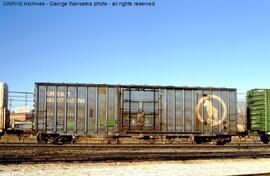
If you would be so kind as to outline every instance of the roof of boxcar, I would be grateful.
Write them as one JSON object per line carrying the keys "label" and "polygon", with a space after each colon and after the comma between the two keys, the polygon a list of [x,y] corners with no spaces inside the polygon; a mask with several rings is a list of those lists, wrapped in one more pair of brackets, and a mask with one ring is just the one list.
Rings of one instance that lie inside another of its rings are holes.
{"label": "roof of boxcar", "polygon": [[85,87],[83,86],[98,87],[115,87],[130,88],[155,89],[181,89],[194,90],[198,90],[202,89],[207,90],[236,90],[236,88],[215,87],[196,87],[178,86],[170,86],[152,85],[134,85],[130,84],[126,85],[120,84],[102,84],[84,83],[61,83],[43,82],[37,82],[34,84],[41,86],[78,86],[78,87],[80,86]]}
{"label": "roof of boxcar", "polygon": [[270,88],[254,88],[250,90],[247,91],[260,90],[270,90]]}

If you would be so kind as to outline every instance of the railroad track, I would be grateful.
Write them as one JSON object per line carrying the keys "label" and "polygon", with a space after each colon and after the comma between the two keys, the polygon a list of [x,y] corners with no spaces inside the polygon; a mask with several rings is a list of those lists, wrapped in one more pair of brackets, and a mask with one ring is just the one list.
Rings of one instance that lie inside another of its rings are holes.
{"label": "railroad track", "polygon": [[64,161],[68,162],[77,161],[93,161],[116,160],[176,160],[199,159],[224,158],[257,158],[259,157],[270,158],[270,145],[244,144],[232,144],[223,146],[211,145],[137,145],[83,145],[79,144],[67,145],[60,145],[20,144],[0,144],[0,163],[4,164],[11,163],[34,162],[47,162]]}

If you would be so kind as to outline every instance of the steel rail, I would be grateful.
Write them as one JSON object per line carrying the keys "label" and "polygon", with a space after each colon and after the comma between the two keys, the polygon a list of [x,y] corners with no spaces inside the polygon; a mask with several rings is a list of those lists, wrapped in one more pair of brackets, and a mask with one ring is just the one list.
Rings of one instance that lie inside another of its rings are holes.
{"label": "steel rail", "polygon": [[0,163],[8,164],[9,163],[38,162],[52,162],[59,161],[63,162],[84,161],[96,161],[119,160],[180,160],[203,159],[226,158],[270,158],[270,145],[261,145],[250,144],[240,145],[238,144],[221,146],[211,145],[60,145],[46,145],[34,144],[36,145],[16,144],[8,145],[4,144],[0,144]]}

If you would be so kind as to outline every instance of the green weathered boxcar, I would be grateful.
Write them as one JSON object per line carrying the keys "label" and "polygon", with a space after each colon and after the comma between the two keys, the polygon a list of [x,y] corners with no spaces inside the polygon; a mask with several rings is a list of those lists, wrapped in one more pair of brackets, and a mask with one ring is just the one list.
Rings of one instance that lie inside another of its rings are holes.
{"label": "green weathered boxcar", "polygon": [[154,136],[177,137],[193,137],[197,143],[217,139],[222,143],[229,141],[231,136],[236,134],[236,89],[229,88],[197,87],[152,86],[144,85],[116,85],[94,84],[46,83],[36,83],[35,98],[35,106],[36,111],[34,127],[39,134],[39,141],[62,141],[75,136],[91,136],[95,137],[102,136],[110,137],[129,136],[145,136],[146,138]]}
{"label": "green weathered boxcar", "polygon": [[254,89],[247,92],[247,102],[248,128],[250,130],[251,134],[258,134],[261,136],[261,140],[264,144],[269,142],[270,128],[270,89]]}

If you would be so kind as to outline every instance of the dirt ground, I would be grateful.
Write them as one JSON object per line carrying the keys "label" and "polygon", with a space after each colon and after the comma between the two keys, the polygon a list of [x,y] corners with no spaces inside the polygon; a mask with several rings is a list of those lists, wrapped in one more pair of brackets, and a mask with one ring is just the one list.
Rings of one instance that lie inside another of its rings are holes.
{"label": "dirt ground", "polygon": [[166,175],[214,175],[212,176],[221,175],[238,175],[245,174],[266,173],[270,173],[270,159],[227,159],[221,160],[203,160],[181,161],[146,161],[124,162],[114,162],[92,163],[66,163],[44,164],[24,164],[0,165],[0,175],[7,176],[33,176],[37,175],[42,176],[60,176],[58,175],[65,176],[63,175],[71,176],[75,175],[82,176],[111,176],[151,175],[161,176]]}

